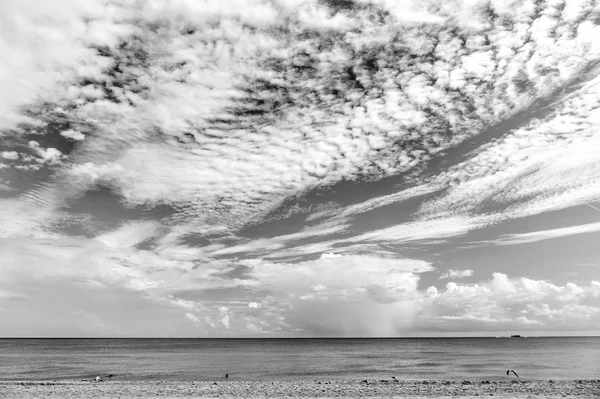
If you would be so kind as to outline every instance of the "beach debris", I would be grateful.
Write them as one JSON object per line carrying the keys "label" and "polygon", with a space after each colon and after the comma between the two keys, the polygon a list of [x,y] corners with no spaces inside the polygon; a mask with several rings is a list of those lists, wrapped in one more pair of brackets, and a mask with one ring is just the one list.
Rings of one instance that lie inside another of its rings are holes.
{"label": "beach debris", "polygon": [[398,378],[395,376],[390,377],[395,380]]}
{"label": "beach debris", "polygon": [[364,383],[368,384],[369,383],[368,380],[363,380],[362,383]]}
{"label": "beach debris", "polygon": [[103,381],[101,377],[100,376],[96,376],[95,380],[96,382],[100,382]]}
{"label": "beach debris", "polygon": [[519,378],[518,374],[513,370],[512,369],[508,369],[506,374],[509,375],[510,375],[511,371],[517,378]]}

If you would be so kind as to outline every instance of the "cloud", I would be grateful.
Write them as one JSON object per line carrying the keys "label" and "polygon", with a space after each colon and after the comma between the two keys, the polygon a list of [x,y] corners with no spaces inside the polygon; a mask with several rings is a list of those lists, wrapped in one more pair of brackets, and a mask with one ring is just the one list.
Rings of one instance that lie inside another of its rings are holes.
{"label": "cloud", "polygon": [[567,97],[556,104],[554,112],[544,119],[533,119],[530,123],[519,127],[502,139],[484,146],[468,160],[452,167],[433,179],[440,185],[449,185],[448,193],[425,204],[422,209],[423,214],[430,214],[454,212],[459,213],[478,211],[488,203],[493,202],[504,207],[503,213],[509,218],[519,218],[578,205],[591,201],[599,195],[590,183],[596,179],[600,161],[591,148],[597,144],[592,132],[599,116],[595,102],[598,97],[600,79],[594,78],[577,91],[577,95]]}
{"label": "cloud", "polygon": [[41,163],[48,163],[52,164],[60,162],[62,157],[62,153],[58,149],[54,148],[44,148],[40,147],[39,143],[33,140],[29,142],[29,147],[33,149],[40,158],[37,161]]}
{"label": "cloud", "polygon": [[327,216],[334,215],[338,217],[346,217],[364,213],[386,206],[403,202],[410,199],[424,196],[428,194],[432,194],[441,189],[443,187],[424,184],[413,187],[391,194],[373,198],[363,202],[347,206],[337,211],[333,210],[328,211]]}
{"label": "cloud", "polygon": [[455,279],[469,277],[473,276],[474,272],[473,270],[459,270],[451,269],[446,272],[440,276],[440,279]]}
{"label": "cloud", "polygon": [[16,160],[19,158],[19,154],[15,151],[3,151],[1,154],[1,155],[3,159],[12,160]]}
{"label": "cloud", "polygon": [[[10,298],[42,295],[40,289],[64,293],[64,302],[81,298],[79,310],[91,313],[79,314],[77,328],[84,335],[99,320],[122,334],[138,335],[144,331],[132,329],[127,320],[127,312],[117,319],[80,306],[121,298],[141,308],[165,321],[179,318],[188,322],[177,334],[202,334],[208,336],[232,336],[266,334],[387,336],[410,331],[499,331],[508,329],[557,331],[592,329],[600,311],[600,282],[592,282],[587,285],[557,284],[526,278],[510,278],[498,272],[490,280],[471,284],[447,283],[445,290],[420,290],[418,284],[422,273],[435,270],[426,262],[389,256],[326,254],[315,260],[291,263],[251,259],[205,263],[201,269],[186,261],[170,257],[169,252],[155,253],[134,249],[139,240],[152,235],[152,229],[146,234],[136,234],[145,230],[135,222],[89,242],[83,238],[53,238],[44,243],[5,238],[3,244],[13,249],[4,260],[1,279],[5,287],[18,286],[20,292],[10,294]],[[237,297],[211,298],[209,292],[237,288]],[[473,274],[471,270],[451,270],[451,279]],[[243,275],[225,277],[231,272],[243,270]],[[132,238],[118,245],[120,236]],[[171,334],[166,327],[155,331]]]}
{"label": "cloud", "polygon": [[[64,61],[70,79],[54,83],[51,100],[68,115],[72,128],[61,131],[63,136],[80,139],[84,130],[86,139],[70,157],[74,162],[64,171],[71,183],[108,181],[131,205],[171,204],[179,210],[182,218],[207,225],[218,223],[235,228],[262,218],[287,197],[304,192],[307,188],[332,184],[343,179],[376,178],[413,169],[431,159],[433,155],[466,140],[486,124],[494,123],[529,104],[548,87],[566,83],[597,51],[592,42],[578,36],[557,38],[561,56],[552,57],[546,40],[551,30],[533,37],[537,46],[532,54],[520,32],[505,30],[500,19],[528,15],[531,26],[544,17],[526,7],[518,11],[494,4],[502,16],[493,16],[482,3],[468,8],[473,15],[463,19],[467,7],[428,7],[418,3],[371,2],[371,7],[333,13],[319,2],[303,2],[295,9],[257,1],[239,2],[212,3],[203,14],[193,2],[140,4],[133,6],[117,3],[108,8],[72,9],[88,18],[91,31],[74,35],[79,51]],[[514,74],[522,73],[529,61],[557,67],[558,73],[545,75],[527,70],[527,90],[522,89]],[[58,149],[40,148],[38,155],[46,162],[55,163],[61,155]],[[497,60],[497,52],[509,44],[521,56]],[[450,92],[442,76],[459,76],[463,84]],[[76,27],[59,27],[60,17],[50,14],[51,28],[63,34]],[[280,28],[283,14],[294,29],[283,36],[271,33]],[[422,65],[410,60],[431,53],[434,58]],[[392,13],[381,22],[368,18],[385,10]],[[425,31],[414,20],[431,24]],[[315,32],[311,39],[302,39],[307,31]],[[377,50],[377,60],[373,60],[369,47]],[[394,47],[405,48],[404,56],[394,51]],[[213,27],[204,23],[210,20],[221,22]],[[481,29],[486,30],[489,43],[485,42]],[[202,39],[216,45],[203,47]],[[74,67],[85,58],[84,67]],[[463,47],[459,42],[469,36]],[[160,27],[160,36],[152,27]]]}
{"label": "cloud", "polygon": [[263,258],[268,259],[275,258],[273,259],[282,258],[297,258],[301,260],[310,255],[321,254],[327,253],[335,250],[335,246],[339,244],[339,240],[323,241],[301,245],[297,245],[290,248],[281,249],[270,253],[263,256]]}
{"label": "cloud", "polygon": [[484,330],[491,331],[515,331],[542,330],[546,331],[575,330],[593,330],[600,319],[600,282],[592,281],[589,285],[581,286],[571,283],[560,286],[541,280],[534,280],[522,277],[512,279],[501,273],[494,273],[491,279],[477,284],[458,284],[453,282],[447,283],[445,291],[440,292],[434,287],[429,288],[424,298],[417,328],[451,331]]}
{"label": "cloud", "polygon": [[387,336],[412,323],[416,311],[415,302],[419,296],[417,285],[420,273],[434,269],[426,262],[416,260],[387,258],[364,255],[353,255],[325,254],[316,260],[292,264],[267,262],[259,260],[243,262],[251,269],[250,275],[261,283],[256,289],[267,290],[272,298],[267,302],[275,307],[291,328],[315,334],[370,335],[378,335]]}
{"label": "cloud", "polygon": [[153,221],[147,221],[145,222],[136,222],[125,225],[118,229],[108,233],[97,236],[95,239],[99,241],[110,249],[123,249],[130,248],[158,234],[160,227],[160,223]]}
{"label": "cloud", "polygon": [[0,97],[0,129],[12,128],[15,124],[27,121],[36,122],[21,112],[23,107],[29,106],[33,102],[53,91],[56,84],[70,78],[73,74],[93,67],[96,57],[93,50],[86,46],[94,36],[110,37],[111,32],[100,32],[97,26],[90,24],[87,31],[84,18],[98,19],[106,9],[101,6],[100,2],[92,1],[82,4],[61,0],[51,0],[41,5],[31,1],[18,1],[8,0],[3,2],[0,20],[0,46],[3,56],[0,65],[0,82],[4,89]]}
{"label": "cloud", "polygon": [[22,295],[17,293],[6,290],[0,289],[0,300],[5,301],[10,300],[8,301],[18,300],[22,300],[26,297]]}
{"label": "cloud", "polygon": [[81,141],[85,139],[85,135],[77,130],[70,129],[61,132],[60,135],[69,139],[76,141]]}
{"label": "cloud", "polygon": [[428,12],[428,3],[410,2],[398,2],[391,0],[359,0],[360,3],[372,4],[380,6],[387,11],[401,22],[404,23],[423,23],[438,24],[444,22],[444,17]]}
{"label": "cloud", "polygon": [[309,226],[304,228],[298,232],[280,235],[268,238],[260,238],[252,240],[245,240],[241,243],[227,246],[228,247],[216,245],[209,255],[218,256],[244,253],[269,257],[273,257],[286,256],[287,251],[284,248],[294,242],[326,236],[332,235],[346,230],[349,225],[345,224],[343,219],[335,219],[337,220],[323,222],[314,226]]}
{"label": "cloud", "polygon": [[201,325],[200,319],[196,316],[193,314],[189,313],[185,313],[186,318],[195,326]]}
{"label": "cloud", "polygon": [[[118,335],[185,335],[191,332],[184,329],[178,332],[159,326],[146,330],[132,325],[129,321],[136,308],[143,309],[149,323],[153,314],[165,322],[175,317],[198,313],[206,315],[198,320],[203,320],[211,314],[210,308],[201,302],[184,299],[177,295],[181,291],[200,291],[210,288],[243,286],[245,282],[220,276],[225,265],[204,265],[203,269],[194,269],[194,263],[164,254],[138,250],[134,246],[147,235],[125,236],[125,232],[134,233],[139,226],[135,224],[118,229],[114,234],[107,234],[98,239],[89,240],[84,237],[63,238],[59,237],[33,240],[27,237],[1,238],[2,246],[10,247],[11,251],[5,255],[0,273],[0,300],[15,300],[21,298],[34,298],[35,300],[22,301],[20,316],[11,321],[11,326],[5,326],[2,330],[6,332],[15,330],[17,335],[26,334],[27,326],[39,323],[40,331],[52,335],[50,318],[59,316],[56,312],[66,308],[65,301],[69,303],[67,310],[75,303],[81,308],[73,309],[73,322],[60,327],[63,334],[71,328],[72,333],[88,335],[95,324],[105,320],[107,335],[112,331]],[[18,292],[5,292],[4,287],[18,287]],[[53,308],[44,310],[44,302],[56,304]],[[202,324],[204,333],[209,334],[208,324]],[[127,241],[122,242],[114,241],[120,237],[127,237]],[[89,314],[80,312],[91,312],[97,314],[98,319]],[[115,306],[122,306],[122,311],[114,311]],[[123,304],[114,304],[122,300]]]}
{"label": "cloud", "polygon": [[494,215],[471,216],[470,217],[456,216],[426,220],[420,220],[397,225],[391,227],[375,230],[346,239],[350,242],[371,242],[404,243],[416,241],[422,241],[433,240],[464,235],[473,229],[480,228],[492,223],[499,217]]}
{"label": "cloud", "polygon": [[561,228],[517,234],[510,234],[504,235],[492,242],[496,245],[514,245],[530,243],[545,240],[576,235],[596,232],[600,231],[600,223],[592,223],[588,224]]}

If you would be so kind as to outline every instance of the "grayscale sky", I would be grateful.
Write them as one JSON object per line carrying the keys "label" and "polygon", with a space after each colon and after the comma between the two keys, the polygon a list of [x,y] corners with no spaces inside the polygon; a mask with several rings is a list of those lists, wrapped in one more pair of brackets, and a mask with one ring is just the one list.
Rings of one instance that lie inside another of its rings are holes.
{"label": "grayscale sky", "polygon": [[85,0],[1,0],[0,11],[0,336],[160,336],[167,337],[276,336],[376,336],[538,334],[596,334],[600,321],[600,4],[585,0],[417,0]]}

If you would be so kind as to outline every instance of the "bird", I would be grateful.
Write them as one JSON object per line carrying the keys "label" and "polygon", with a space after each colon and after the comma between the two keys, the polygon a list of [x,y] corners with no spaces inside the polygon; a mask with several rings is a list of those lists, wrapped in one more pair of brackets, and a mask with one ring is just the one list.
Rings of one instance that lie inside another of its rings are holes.
{"label": "bird", "polygon": [[511,375],[510,374],[511,371],[518,379],[519,377],[518,375],[514,370],[510,369],[508,370],[507,371],[507,375]]}
{"label": "bird", "polygon": [[102,380],[103,379],[99,376],[98,375],[95,379],[96,382],[101,382]]}
{"label": "bird", "polygon": [[229,374],[225,374],[225,377],[226,379],[229,378]]}

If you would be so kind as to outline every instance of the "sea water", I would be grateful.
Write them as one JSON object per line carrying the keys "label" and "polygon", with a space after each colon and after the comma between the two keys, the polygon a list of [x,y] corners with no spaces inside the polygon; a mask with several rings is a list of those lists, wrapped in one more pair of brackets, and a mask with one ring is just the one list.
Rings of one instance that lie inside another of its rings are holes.
{"label": "sea water", "polygon": [[0,339],[0,380],[14,380],[79,379],[112,374],[119,380],[223,380],[227,372],[230,380],[315,380],[388,379],[394,376],[399,379],[447,379],[492,380],[505,379],[507,369],[514,369],[521,379],[600,379],[600,337],[541,337],[537,338],[405,338],[379,339]]}

